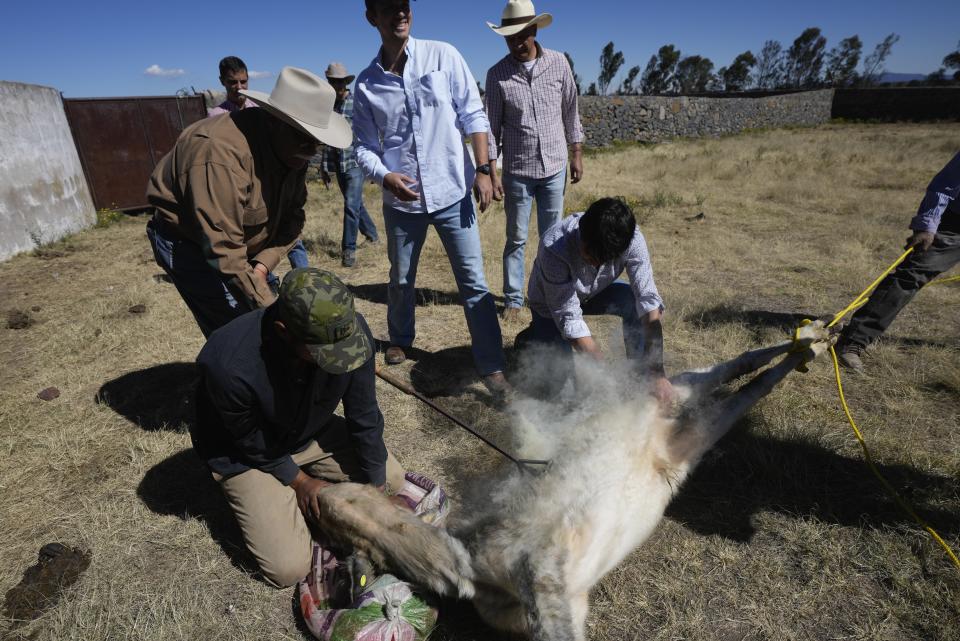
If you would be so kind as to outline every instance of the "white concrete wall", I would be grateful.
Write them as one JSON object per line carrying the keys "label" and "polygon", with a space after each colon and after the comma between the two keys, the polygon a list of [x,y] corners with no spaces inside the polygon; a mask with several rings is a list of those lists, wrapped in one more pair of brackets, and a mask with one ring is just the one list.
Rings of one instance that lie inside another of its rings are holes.
{"label": "white concrete wall", "polygon": [[95,209],[68,124],[59,92],[52,88],[12,82],[0,81],[0,154],[0,260],[5,260],[18,253],[30,250],[92,225],[96,219]]}

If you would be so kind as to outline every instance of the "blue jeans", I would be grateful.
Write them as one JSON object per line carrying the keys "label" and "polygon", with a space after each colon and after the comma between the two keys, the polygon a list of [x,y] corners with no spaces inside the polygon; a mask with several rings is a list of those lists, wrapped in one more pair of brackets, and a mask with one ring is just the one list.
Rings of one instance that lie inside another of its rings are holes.
{"label": "blue jeans", "polygon": [[484,276],[482,250],[473,203],[469,195],[460,201],[444,209],[430,213],[407,213],[383,206],[390,270],[387,317],[390,342],[395,345],[411,346],[415,337],[415,279],[419,259],[429,225],[435,228],[447,253],[458,288],[472,342],[472,353],[477,371],[481,376],[504,370],[505,364],[501,334],[493,296],[489,291]]}
{"label": "blue jeans", "polygon": [[[639,360],[644,354],[644,334],[642,321],[637,312],[635,296],[629,284],[621,281],[616,281],[587,301],[582,302],[581,307],[584,316],[597,315],[615,315],[621,317],[625,350],[628,359]],[[517,336],[518,347],[522,347],[524,343],[535,342],[553,344],[568,354],[572,354],[572,347],[569,341],[563,337],[553,318],[542,316],[532,310],[531,324]]]}
{"label": "blue jeans", "polygon": [[533,199],[537,204],[537,226],[541,239],[547,229],[561,220],[563,213],[563,205],[566,180],[566,168],[552,176],[541,179],[524,178],[504,173],[502,180],[504,191],[504,204],[506,215],[506,239],[503,255],[503,288],[506,307],[522,307],[524,300],[525,261],[524,256]]}
{"label": "blue jeans", "polygon": [[152,245],[156,262],[168,275],[192,313],[204,336],[208,337],[215,330],[252,309],[245,298],[238,299],[230,291],[221,273],[210,266],[198,245],[165,229],[165,224],[152,220],[147,225],[147,235]]}
{"label": "blue jeans", "polygon": [[343,229],[341,246],[343,251],[355,251],[358,231],[368,238],[375,241],[379,236],[375,225],[363,203],[363,187],[364,177],[362,171],[358,166],[343,172],[337,172],[337,182],[344,199]]}
{"label": "blue jeans", "polygon": [[306,249],[302,240],[298,239],[296,243],[287,255],[289,261],[292,269],[309,267]]}

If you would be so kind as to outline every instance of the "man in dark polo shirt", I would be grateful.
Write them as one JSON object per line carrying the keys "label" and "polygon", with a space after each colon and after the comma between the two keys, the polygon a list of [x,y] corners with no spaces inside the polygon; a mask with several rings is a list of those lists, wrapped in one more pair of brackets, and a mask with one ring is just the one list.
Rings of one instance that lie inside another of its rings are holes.
{"label": "man in dark polo shirt", "polygon": [[[373,340],[365,319],[355,311],[352,294],[334,274],[313,268],[292,270],[283,280],[276,304],[243,315],[214,332],[197,358],[202,378],[198,393],[198,421],[191,431],[194,447],[221,486],[241,528],[245,540],[268,582],[280,587],[292,585],[308,573],[311,558],[311,537],[307,522],[318,515],[318,492],[331,482],[350,480],[396,491],[403,485],[404,471],[386,449],[383,439],[383,417],[376,402]],[[342,400],[344,417],[333,414]]]}

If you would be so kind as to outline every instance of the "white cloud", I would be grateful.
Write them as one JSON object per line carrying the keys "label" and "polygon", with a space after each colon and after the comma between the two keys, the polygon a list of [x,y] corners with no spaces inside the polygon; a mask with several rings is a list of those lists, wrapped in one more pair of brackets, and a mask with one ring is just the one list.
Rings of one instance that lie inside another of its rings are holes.
{"label": "white cloud", "polygon": [[144,74],[146,75],[158,77],[177,77],[185,75],[186,71],[183,69],[165,69],[156,64],[154,64],[144,70]]}
{"label": "white cloud", "polygon": [[272,77],[273,73],[269,71],[257,71],[251,70],[247,73],[250,79],[259,79]]}

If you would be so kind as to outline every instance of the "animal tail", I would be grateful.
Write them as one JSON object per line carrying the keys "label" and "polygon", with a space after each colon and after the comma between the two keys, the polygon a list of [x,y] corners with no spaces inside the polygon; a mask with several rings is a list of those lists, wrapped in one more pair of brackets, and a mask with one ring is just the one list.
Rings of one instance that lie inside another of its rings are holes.
{"label": "animal tail", "polygon": [[325,488],[320,495],[320,518],[318,524],[321,531],[336,544],[363,552],[378,567],[388,569],[440,595],[470,599],[474,594],[473,573],[470,555],[463,544],[444,529],[429,525],[410,512],[394,505],[381,493],[371,486],[352,483],[338,483]]}

